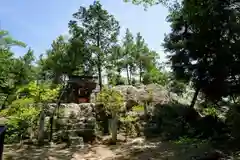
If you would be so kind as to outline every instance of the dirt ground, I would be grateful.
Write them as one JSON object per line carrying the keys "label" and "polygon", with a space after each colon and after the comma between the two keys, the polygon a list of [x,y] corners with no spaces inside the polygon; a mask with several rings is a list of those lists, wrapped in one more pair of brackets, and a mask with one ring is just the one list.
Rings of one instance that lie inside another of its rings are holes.
{"label": "dirt ground", "polygon": [[180,145],[175,143],[167,142],[161,142],[158,138],[150,141],[144,140],[144,138],[136,138],[132,139],[125,143],[120,143],[116,145],[112,146],[99,144],[91,145],[86,145],[83,149],[75,146],[67,147],[63,144],[49,146],[39,147],[34,146],[26,145],[19,147],[19,145],[5,145],[4,152],[4,160],[183,160],[192,159],[193,155],[197,155],[206,152],[204,151],[208,151],[212,148],[206,144],[202,144],[202,146],[189,146]]}

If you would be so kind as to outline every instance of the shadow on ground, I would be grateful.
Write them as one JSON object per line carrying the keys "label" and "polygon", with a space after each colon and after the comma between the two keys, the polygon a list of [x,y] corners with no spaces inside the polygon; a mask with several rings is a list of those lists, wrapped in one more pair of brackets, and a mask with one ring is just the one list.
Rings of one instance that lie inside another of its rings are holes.
{"label": "shadow on ground", "polygon": [[20,147],[18,146],[20,145],[5,145],[4,150],[4,160],[45,160],[45,159],[49,160],[53,160],[57,159],[62,160],[66,160],[71,159],[73,153],[79,149],[77,149],[72,147],[68,148],[66,148],[61,145],[53,147],[47,146],[42,147],[30,145],[24,145]]}
{"label": "shadow on ground", "polygon": [[[159,160],[163,159],[174,160],[176,159],[181,160],[186,160],[186,153],[196,154],[194,148],[189,149],[189,147],[183,146],[168,142],[161,142],[155,139],[155,140],[143,142],[141,138],[137,138],[139,139],[132,140],[131,143],[122,143],[115,146],[99,145],[92,145],[84,154],[81,149],[72,147],[70,148],[63,148],[59,146],[53,147],[44,146],[44,147],[29,146],[25,145],[20,148],[16,145],[7,145],[4,150],[5,150],[4,155],[4,160],[41,160],[45,159],[50,160],[68,160],[72,159],[73,155],[77,153],[80,158],[75,158],[75,160],[81,160],[88,159],[84,156],[88,154],[88,158],[96,159],[109,160],[113,159],[118,160],[149,160],[149,159],[153,160],[157,159]],[[204,152],[210,148],[204,148]],[[91,154],[89,158],[89,153]]]}
{"label": "shadow on ground", "polygon": [[149,140],[141,144],[137,143],[134,143],[126,145],[122,147],[121,147],[120,151],[122,155],[117,158],[117,160],[166,160],[164,159],[171,160],[189,160],[193,158],[197,155],[201,155],[205,152],[212,150],[211,146],[207,144],[195,145],[196,144],[191,145],[177,144],[173,142],[163,142],[158,139],[152,139],[154,140]]}
{"label": "shadow on ground", "polygon": [[[122,160],[193,160],[205,154],[203,153],[215,151],[210,145],[206,143],[198,144],[178,144],[174,142],[164,142],[159,139],[154,139],[145,141],[143,138],[136,138],[128,141],[128,143],[119,143],[116,145],[112,146],[97,144],[87,147],[84,150],[76,147],[64,148],[60,145],[53,147],[43,146],[45,147],[28,146],[26,145],[20,148],[18,146],[10,145],[6,145],[4,155],[4,160],[67,160]],[[239,159],[237,158],[231,158],[234,159]]]}

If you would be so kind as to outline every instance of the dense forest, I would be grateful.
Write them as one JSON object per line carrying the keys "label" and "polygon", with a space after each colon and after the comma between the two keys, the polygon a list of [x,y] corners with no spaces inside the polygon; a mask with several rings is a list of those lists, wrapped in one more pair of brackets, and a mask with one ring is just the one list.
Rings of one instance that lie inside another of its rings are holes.
{"label": "dense forest", "polygon": [[[118,20],[101,6],[101,1],[97,1],[86,8],[81,6],[78,11],[72,15],[72,20],[68,22],[69,36],[59,35],[52,43],[50,48],[39,57],[35,57],[34,50],[30,49],[22,56],[17,58],[11,49],[13,46],[26,47],[26,43],[13,39],[5,29],[0,31],[0,116],[7,118],[6,143],[13,143],[21,141],[29,134],[30,138],[32,130],[39,130],[38,137],[38,144],[43,138],[42,131],[45,123],[40,120],[46,112],[47,104],[57,102],[64,83],[62,79],[64,75],[70,76],[74,75],[97,76],[100,92],[97,96],[96,103],[103,104],[105,110],[113,120],[120,118],[129,129],[129,122],[133,122],[135,118],[122,116],[121,106],[125,103],[122,95],[108,86],[136,86],[154,84],[161,86],[167,91],[175,94],[180,98],[190,90],[195,90],[187,107],[174,101],[162,105],[160,113],[154,110],[153,114],[159,113],[158,129],[168,134],[173,139],[179,142],[188,139],[192,145],[198,138],[202,142],[206,140],[218,146],[229,141],[239,142],[239,130],[237,126],[240,122],[239,115],[240,73],[240,35],[240,6],[238,0],[184,0],[180,2],[171,1],[135,0],[131,3],[138,5],[144,5],[146,8],[161,3],[169,9],[169,15],[165,18],[170,25],[171,29],[170,33],[166,34],[163,44],[167,58],[167,63],[160,63],[160,54],[149,48],[141,33],[134,35],[127,28],[123,38],[119,39],[120,27]],[[157,116],[147,115],[147,109],[152,104],[151,97],[140,104],[133,107],[144,111],[145,124]],[[222,106],[227,106],[229,111],[224,120],[220,119]],[[52,128],[55,111],[50,118],[51,132],[49,141],[52,141]],[[112,141],[116,141],[117,133],[112,130]],[[186,111],[183,116],[178,114],[179,105],[181,112]],[[238,143],[230,144],[235,149],[239,147]],[[170,66],[172,70],[165,70],[165,66]],[[107,84],[102,82],[106,76]],[[117,121],[113,121],[113,126],[117,125]]]}

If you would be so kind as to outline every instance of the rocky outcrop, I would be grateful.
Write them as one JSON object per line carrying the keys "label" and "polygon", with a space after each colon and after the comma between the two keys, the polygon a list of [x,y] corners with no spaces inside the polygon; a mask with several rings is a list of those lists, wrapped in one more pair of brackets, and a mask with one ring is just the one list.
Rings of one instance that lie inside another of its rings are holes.
{"label": "rocky outcrop", "polygon": [[163,87],[161,85],[155,84],[150,84],[148,85],[141,85],[136,87],[129,85],[123,85],[115,86],[114,89],[121,92],[123,95],[125,99],[126,103],[126,107],[129,108],[135,105],[143,103],[150,100],[152,103],[156,104],[160,103],[161,104],[167,103],[172,99],[170,99],[168,91]]}
{"label": "rocky outcrop", "polygon": [[95,117],[94,106],[96,106],[92,103],[86,103],[78,104],[71,103],[67,104],[61,104],[60,108],[59,109],[59,116],[56,121],[55,128],[56,126],[55,139],[57,138],[61,140],[71,140],[71,139],[76,140],[77,137],[82,137],[84,142],[85,142],[93,141],[95,139],[96,115]]}

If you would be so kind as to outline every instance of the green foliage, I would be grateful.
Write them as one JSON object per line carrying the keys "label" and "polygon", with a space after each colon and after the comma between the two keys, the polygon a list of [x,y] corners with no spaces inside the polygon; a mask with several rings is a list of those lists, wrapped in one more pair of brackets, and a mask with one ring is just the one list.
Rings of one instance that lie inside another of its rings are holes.
{"label": "green foliage", "polygon": [[172,5],[168,3],[172,2],[169,0],[124,0],[124,2],[130,2],[135,5],[142,5],[146,8],[144,9],[147,9],[147,7],[159,4],[163,4],[165,6],[169,7]]}
{"label": "green foliage", "polygon": [[27,45],[22,42],[14,39],[10,36],[8,31],[4,30],[0,30],[0,49],[6,48],[10,48],[10,47],[14,46],[27,47],[25,46]]}
{"label": "green foliage", "polygon": [[119,76],[121,75],[113,74],[109,74],[108,77],[108,84],[116,86],[114,85],[124,85],[126,80],[125,81],[124,77]]}
{"label": "green foliage", "polygon": [[0,69],[0,91],[3,93],[8,93],[8,91],[14,88],[14,74],[11,74],[12,69],[13,70],[12,64],[13,60],[14,62],[13,53],[9,51],[11,50],[5,49],[0,49],[0,64],[1,62]]}
{"label": "green foliage", "polygon": [[144,106],[140,105],[136,105],[138,106],[133,106],[132,110],[135,112],[143,112],[144,110]]}
{"label": "green foliage", "polygon": [[203,110],[203,114],[206,115],[210,115],[216,117],[217,117],[219,113],[218,112],[216,108],[212,107],[207,107],[209,108],[204,108]]}
{"label": "green foliage", "polygon": [[[127,75],[127,83],[130,85],[134,85],[137,83],[136,76],[139,76],[139,82],[141,83],[143,78],[143,74],[149,72],[150,68],[157,67],[158,54],[155,52],[150,50],[144,40],[140,33],[137,33],[136,37],[135,38],[128,28],[127,30],[126,28],[125,36],[123,37],[122,44],[113,46],[111,55],[109,55],[108,60],[107,70],[109,75],[118,75],[119,78],[123,70],[124,71],[125,71]],[[111,76],[109,76],[109,79],[112,80]]]}
{"label": "green foliage", "polygon": [[24,56],[18,58],[14,57],[14,53],[11,51],[11,47],[14,46],[19,46],[26,47],[24,46],[26,45],[21,42],[12,39],[8,34],[8,32],[4,31],[0,31],[0,64],[1,62],[0,71],[0,93],[6,95],[5,99],[3,103],[3,108],[8,102],[10,103],[14,96],[14,94],[18,86],[25,84],[34,79],[33,67],[32,63],[34,60],[33,52],[30,48],[28,51]]}
{"label": "green foliage", "polygon": [[207,140],[203,140],[195,138],[191,138],[186,136],[183,136],[178,139],[179,140],[173,141],[177,144],[192,145],[194,144],[195,146],[195,144],[200,145],[204,143],[207,143],[209,141]]}
{"label": "green foliage", "polygon": [[33,50],[29,49],[26,54],[22,56],[17,59],[14,59],[12,68],[13,66],[11,73],[14,74],[15,84],[16,88],[17,87],[21,85],[24,85],[30,82],[31,81],[37,79],[35,78],[37,74],[35,73],[34,72],[34,67],[32,63],[33,63],[35,59],[34,55]]}
{"label": "green foliage", "polygon": [[[170,139],[177,139],[182,136],[186,135],[191,136],[193,136],[195,132],[195,129],[188,123],[190,122],[186,120],[186,116],[188,115],[191,110],[187,107],[179,104],[169,104],[167,105],[162,105],[156,106],[155,110],[153,111],[154,117],[153,115],[153,120],[156,122],[157,126],[156,131],[153,132],[156,132],[162,135],[163,138]],[[194,114],[190,113],[193,115],[190,115],[194,117]],[[191,119],[194,120],[196,119]]]}
{"label": "green foliage", "polygon": [[35,106],[34,103],[34,99],[30,98],[25,98],[21,99],[18,99],[12,102],[12,103],[7,109],[0,111],[0,115],[8,118],[7,123],[6,143],[16,142],[26,137],[29,137],[31,133],[29,132],[29,128],[36,129],[37,122],[38,116],[40,112],[40,109]]}
{"label": "green foliage", "polygon": [[[100,89],[102,89],[102,71],[107,65],[108,55],[111,54],[111,50],[114,45],[116,45],[117,39],[117,35],[118,37],[120,26],[119,28],[119,23],[115,18],[115,17],[107,12],[107,10],[103,9],[103,8],[99,1],[95,1],[94,3],[87,8],[81,7],[80,8],[77,12],[73,14],[74,20],[70,21],[69,24],[70,26],[74,26],[75,29],[82,30],[84,34],[83,33],[84,36],[87,40],[88,48],[91,54],[87,56],[93,61],[93,63],[97,69],[99,80]],[[82,24],[80,25],[77,24]]]}
{"label": "green foliage", "polygon": [[18,89],[17,93],[18,93],[20,97],[22,93],[23,97],[27,97],[31,98],[35,100],[35,102],[51,102],[57,99],[57,98],[59,94],[60,87],[58,87],[53,89],[49,88],[51,87],[51,84],[43,83],[38,84],[36,81],[34,81]]}
{"label": "green foliage", "polygon": [[97,96],[97,103],[103,104],[107,112],[113,116],[116,114],[120,114],[119,113],[123,107],[124,103],[123,95],[120,92],[113,89],[103,88],[103,89]]}
{"label": "green foliage", "polygon": [[139,132],[137,126],[138,128],[138,122],[139,118],[134,116],[128,115],[124,117],[120,117],[120,119],[119,119],[122,124],[121,123],[121,127],[126,134],[126,136],[136,136],[140,133],[137,132]]}
{"label": "green foliage", "polygon": [[70,33],[72,34],[71,39],[68,40],[62,36],[60,36],[55,40],[53,42],[50,49],[46,51],[46,56],[41,58],[39,62],[38,62],[41,67],[41,74],[43,74],[45,78],[47,77],[51,77],[51,78],[55,84],[61,84],[60,77],[64,74],[70,75],[77,74],[75,75],[89,73],[93,70],[88,67],[93,64],[89,62],[91,61],[90,56],[85,46],[84,45],[85,42],[83,38],[82,39],[83,33],[79,30],[78,30],[73,26],[69,26],[69,27],[71,31]]}
{"label": "green foliage", "polygon": [[186,84],[185,83],[180,81],[173,78],[172,77],[169,83],[168,82],[169,91],[170,91],[177,94],[178,95],[182,95],[186,90]]}
{"label": "green foliage", "polygon": [[[170,13],[168,17],[168,22],[170,22],[172,30],[165,38],[164,47],[169,54],[168,56],[176,79],[180,79],[186,82],[191,81],[196,91],[196,97],[199,91],[201,91],[205,94],[207,99],[213,101],[219,101],[223,97],[230,95],[238,94],[239,76],[239,56],[240,58],[239,49],[239,39],[236,39],[239,35],[240,26],[239,21],[239,16],[238,12],[239,8],[236,1],[201,0],[196,2],[195,0],[184,0],[181,4],[175,7]],[[205,21],[199,21],[199,19],[204,19]]]}
{"label": "green foliage", "polygon": [[58,95],[59,88],[52,89],[50,88],[50,84],[40,83],[42,84],[37,84],[37,82],[33,81],[28,84],[23,86],[18,89],[17,94],[18,99],[12,102],[10,106],[0,112],[0,115],[8,118],[7,125],[8,128],[6,136],[7,138],[7,142],[15,142],[23,139],[24,138],[29,137],[31,133],[30,128],[32,130],[36,130],[37,128],[37,121],[39,117],[40,111],[43,109],[38,105],[36,104],[41,103],[45,103],[55,101]]}
{"label": "green foliage", "polygon": [[166,85],[168,81],[168,77],[158,69],[154,67],[155,68],[153,68],[149,71],[144,74],[143,79],[143,84],[149,84],[154,83],[159,84],[164,86]]}
{"label": "green foliage", "polygon": [[240,121],[240,114],[239,105],[234,105],[230,107],[229,111],[228,111],[226,116],[226,120],[225,120],[226,122],[230,128],[231,132],[231,136],[236,140],[240,140],[240,127],[239,129]]}
{"label": "green foliage", "polygon": [[127,73],[127,78],[128,84],[131,84],[131,77],[133,73],[134,73],[136,68],[135,64],[134,53],[134,38],[132,34],[129,29],[126,29],[126,32],[122,43],[123,43],[122,47],[122,51],[119,57],[117,58],[119,58],[121,62],[120,65],[123,65],[121,66]]}

